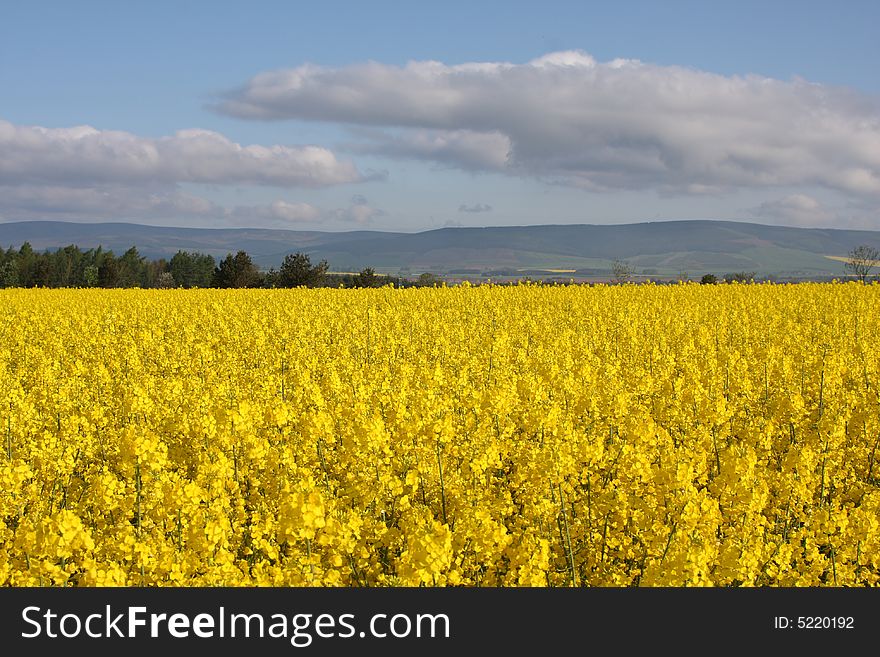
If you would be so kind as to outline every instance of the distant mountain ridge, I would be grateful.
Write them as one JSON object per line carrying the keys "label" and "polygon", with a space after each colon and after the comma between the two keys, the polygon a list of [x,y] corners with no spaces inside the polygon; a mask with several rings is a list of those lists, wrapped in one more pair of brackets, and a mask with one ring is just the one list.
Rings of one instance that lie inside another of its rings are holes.
{"label": "distant mountain ridge", "polygon": [[369,266],[389,273],[410,272],[514,274],[527,271],[573,270],[582,273],[607,271],[615,259],[625,260],[640,274],[661,276],[744,271],[794,278],[826,277],[843,274],[843,263],[832,258],[844,256],[854,247],[864,243],[880,249],[880,232],[836,229],[811,229],[726,221],[687,220],[608,225],[582,224],[491,227],[482,228],[454,227],[411,233],[372,231],[330,232],[248,228],[174,228],[125,223],[86,223],[39,221],[0,223],[0,247],[19,246],[27,240],[35,250],[51,250],[73,244],[83,248],[103,247],[120,254],[134,245],[142,255],[152,258],[169,258],[179,250],[198,251],[220,257],[243,248],[264,268],[278,266],[286,254],[303,250],[315,260],[327,259],[334,271],[357,270]]}

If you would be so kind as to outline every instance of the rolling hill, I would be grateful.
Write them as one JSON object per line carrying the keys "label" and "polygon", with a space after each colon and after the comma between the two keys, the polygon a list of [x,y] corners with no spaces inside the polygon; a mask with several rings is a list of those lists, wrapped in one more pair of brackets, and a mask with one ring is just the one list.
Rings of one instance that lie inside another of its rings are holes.
{"label": "rolling hill", "polygon": [[860,243],[880,248],[880,232],[831,229],[810,229],[725,221],[691,220],[609,225],[549,225],[473,228],[453,227],[414,233],[370,231],[333,232],[260,229],[211,229],[160,227],[126,223],[18,222],[0,223],[0,245],[17,247],[27,240],[35,250],[53,249],[73,244],[85,249],[100,246],[120,254],[133,245],[148,258],[170,257],[179,250],[198,251],[220,257],[243,248],[264,268],[278,266],[286,253],[305,251],[315,260],[327,259],[333,270],[355,271],[367,266],[389,273],[459,273],[507,275],[545,270],[573,270],[583,275],[606,273],[615,259],[625,260],[640,274],[661,276],[746,271],[791,278],[819,278],[843,274],[843,264],[839,259]]}

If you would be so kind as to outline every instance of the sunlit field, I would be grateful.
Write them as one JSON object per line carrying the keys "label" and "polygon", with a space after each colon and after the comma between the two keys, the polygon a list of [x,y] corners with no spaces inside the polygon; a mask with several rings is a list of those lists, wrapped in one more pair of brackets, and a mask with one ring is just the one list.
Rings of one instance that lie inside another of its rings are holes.
{"label": "sunlit field", "polygon": [[180,290],[0,290],[0,585],[639,586],[875,585],[880,573],[880,397],[880,285],[841,284],[755,285],[494,286],[416,289]]}

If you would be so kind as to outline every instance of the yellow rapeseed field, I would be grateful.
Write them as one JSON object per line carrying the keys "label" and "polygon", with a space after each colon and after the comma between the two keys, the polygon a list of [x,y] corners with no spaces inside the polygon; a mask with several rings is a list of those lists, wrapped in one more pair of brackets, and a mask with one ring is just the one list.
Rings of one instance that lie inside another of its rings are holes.
{"label": "yellow rapeseed field", "polygon": [[880,285],[841,284],[546,287],[533,285],[371,290],[0,290],[0,585],[407,585],[523,586],[876,585],[880,574]]}

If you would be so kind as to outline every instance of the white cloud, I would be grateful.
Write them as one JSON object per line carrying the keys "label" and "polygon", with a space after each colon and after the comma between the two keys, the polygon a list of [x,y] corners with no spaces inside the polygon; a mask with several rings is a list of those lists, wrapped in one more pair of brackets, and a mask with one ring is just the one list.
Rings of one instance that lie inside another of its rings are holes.
{"label": "white cloud", "polygon": [[181,191],[181,184],[252,185],[283,187],[319,187],[360,181],[366,179],[350,161],[338,159],[330,150],[316,146],[242,146],[215,132],[203,130],[183,130],[170,137],[150,139],[119,131],[101,131],[88,126],[56,129],[15,125],[0,119],[0,220],[56,219],[61,220],[125,220],[163,222],[186,220],[209,225],[213,223],[281,226],[337,220],[366,222],[380,211],[361,208],[322,209],[305,203],[277,200],[265,205],[223,207],[203,197]]}
{"label": "white cloud", "polygon": [[347,208],[334,210],[328,214],[328,218],[341,222],[350,223],[356,223],[362,225],[369,224],[373,219],[384,215],[383,211],[365,204],[354,203]]}
{"label": "white cloud", "polygon": [[363,225],[369,224],[374,217],[383,216],[383,212],[364,203],[355,202],[344,208],[324,209],[305,203],[291,203],[283,201],[276,201],[271,204],[260,206],[238,206],[226,214],[236,219],[239,223],[256,224],[271,227],[289,227],[296,224],[321,224],[329,222],[352,223]]}
{"label": "white cloud", "polygon": [[120,131],[103,131],[87,126],[67,128],[47,128],[36,126],[19,126],[0,119],[0,179],[3,183],[65,185],[117,184],[121,185],[194,183],[263,185],[285,187],[316,187],[361,181],[363,177],[352,162],[338,159],[332,151],[319,146],[241,145],[216,132],[205,130],[182,130],[171,136],[151,139]]}
{"label": "white cloud", "polygon": [[767,223],[819,228],[877,229],[877,212],[868,205],[855,203],[849,203],[842,206],[830,206],[806,194],[793,194],[782,198],[766,201],[757,206],[747,210],[748,215],[758,221]]}
{"label": "white cloud", "polygon": [[293,203],[281,200],[277,200],[270,204],[255,206],[238,206],[232,210],[230,214],[237,219],[246,221],[255,224],[254,220],[266,220],[270,223],[290,224],[319,222],[324,218],[320,209],[308,203]]}
{"label": "white cloud", "polygon": [[224,216],[224,209],[206,199],[163,187],[131,187],[127,186],[77,187],[54,185],[0,185],[0,210],[6,220],[28,220],[51,219],[59,220],[114,219],[157,219],[165,217],[216,218]]}
{"label": "white cloud", "polygon": [[348,144],[349,149],[358,153],[375,154],[398,158],[412,158],[433,161],[448,166],[477,171],[503,171],[507,168],[511,144],[509,137],[497,132],[477,132],[469,130],[402,130],[391,133],[384,131],[373,130],[359,132],[368,139],[364,142]]}
{"label": "white cloud", "polygon": [[434,61],[412,62],[400,68],[372,62],[337,69],[307,65],[290,70],[261,73],[216,106],[224,113],[250,119],[303,119],[377,128],[367,135],[359,150],[436,161],[446,165],[532,176],[591,189],[655,189],[665,194],[718,193],[737,188],[818,186],[868,198],[880,199],[880,107],[877,100],[843,89],[796,80],[784,81],[756,76],[724,76],[683,67],[654,65],[624,58],[601,63],[579,50],[549,54],[525,64],[478,62],[453,66]]}
{"label": "white cloud", "polygon": [[803,226],[826,226],[832,224],[834,216],[832,212],[816,199],[810,196],[802,194],[793,194],[780,199],[767,201],[750,210],[750,214],[757,219],[778,223],[782,223]]}
{"label": "white cloud", "polygon": [[383,212],[364,203],[353,202],[350,206],[342,208],[321,208],[307,203],[276,200],[268,204],[221,206],[205,198],[171,189],[146,189],[134,187],[115,187],[9,186],[0,185],[0,221],[38,220],[93,221],[110,220],[209,226],[226,225],[285,228],[330,222],[369,224],[374,217],[382,216]]}

